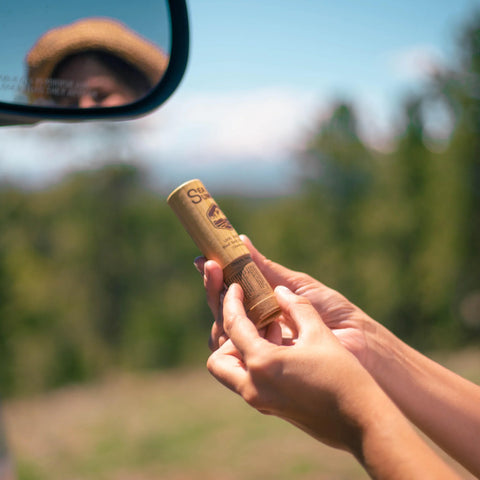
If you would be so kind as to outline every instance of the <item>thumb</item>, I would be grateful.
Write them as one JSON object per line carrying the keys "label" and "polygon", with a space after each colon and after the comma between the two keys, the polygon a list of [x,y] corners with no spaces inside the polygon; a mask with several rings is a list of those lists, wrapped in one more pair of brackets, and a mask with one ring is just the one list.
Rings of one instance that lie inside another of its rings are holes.
{"label": "thumb", "polygon": [[253,351],[266,341],[260,336],[258,331],[254,324],[246,315],[243,303],[243,292],[240,285],[233,283],[228,289],[224,297],[223,310],[224,327],[227,334],[234,345],[243,357],[247,356],[252,351]]}

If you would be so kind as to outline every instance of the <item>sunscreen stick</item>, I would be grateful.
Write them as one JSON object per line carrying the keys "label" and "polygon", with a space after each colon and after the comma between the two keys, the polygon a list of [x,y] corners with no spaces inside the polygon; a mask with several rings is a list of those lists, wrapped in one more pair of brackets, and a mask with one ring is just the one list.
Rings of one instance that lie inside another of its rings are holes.
{"label": "sunscreen stick", "polygon": [[272,289],[252,259],[248,250],[226,217],[200,180],[195,179],[187,182],[176,188],[166,200],[206,259],[215,261],[223,268],[224,281],[227,286],[237,282],[242,288],[244,293],[244,305],[247,315],[257,328],[261,328],[273,321],[276,316],[280,314],[280,309]]}

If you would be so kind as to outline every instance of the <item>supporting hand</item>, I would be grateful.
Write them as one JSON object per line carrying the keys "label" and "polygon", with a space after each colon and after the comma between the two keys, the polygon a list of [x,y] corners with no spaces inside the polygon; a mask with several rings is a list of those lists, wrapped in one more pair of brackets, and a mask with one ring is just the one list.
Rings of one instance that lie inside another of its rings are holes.
{"label": "supporting hand", "polygon": [[222,383],[241,396],[252,406],[261,412],[275,415],[286,420],[327,444],[352,452],[374,478],[395,479],[451,479],[456,477],[415,434],[402,415],[352,354],[347,351],[324,323],[315,309],[306,298],[294,294],[285,287],[277,287],[275,292],[286,321],[293,326],[296,336],[287,343],[283,342],[279,325],[275,323],[270,326],[262,337],[245,314],[242,301],[244,292],[235,284],[228,289],[224,299],[223,312],[225,333],[228,338],[210,357],[207,364],[209,371]]}

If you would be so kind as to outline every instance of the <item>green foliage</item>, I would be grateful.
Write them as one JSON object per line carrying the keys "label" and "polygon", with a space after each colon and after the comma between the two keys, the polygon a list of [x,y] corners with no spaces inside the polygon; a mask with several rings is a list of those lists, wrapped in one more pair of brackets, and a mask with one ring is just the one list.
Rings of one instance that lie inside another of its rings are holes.
{"label": "green foliage", "polygon": [[6,186],[0,192],[2,235],[0,262],[1,328],[0,372],[3,392],[35,390],[85,379],[103,372],[113,366],[152,368],[177,364],[190,355],[184,350],[191,341],[186,341],[187,337],[201,335],[205,342],[209,321],[203,299],[203,289],[190,261],[198,253],[160,195],[153,194],[146,187],[140,171],[128,166],[111,166],[98,171],[72,175],[54,188],[37,192],[26,192]]}

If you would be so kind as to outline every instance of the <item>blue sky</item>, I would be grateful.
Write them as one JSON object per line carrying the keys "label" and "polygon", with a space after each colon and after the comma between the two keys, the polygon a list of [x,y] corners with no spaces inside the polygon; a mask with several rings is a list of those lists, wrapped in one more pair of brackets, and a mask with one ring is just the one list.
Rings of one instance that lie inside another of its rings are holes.
{"label": "blue sky", "polygon": [[191,76],[187,77],[186,88],[194,90],[203,89],[220,91],[268,86],[273,84],[312,89],[349,92],[363,88],[382,88],[395,86],[396,80],[385,67],[385,61],[391,53],[419,46],[432,46],[442,51],[447,51],[456,24],[463,19],[477,2],[461,0],[405,0],[398,2],[379,0],[338,0],[334,2],[321,0],[278,0],[229,2],[196,0],[189,3],[192,20],[192,37]]}
{"label": "blue sky", "polygon": [[[118,152],[129,152],[141,157],[144,164],[154,166],[159,180],[166,189],[192,177],[201,177],[208,184],[228,185],[234,182],[252,189],[291,188],[296,172],[295,157],[305,138],[321,118],[325,118],[335,99],[346,98],[355,103],[362,117],[362,133],[367,141],[380,148],[398,119],[398,106],[408,91],[419,87],[430,69],[454,60],[455,32],[473,9],[480,6],[480,0],[404,0],[400,2],[381,0],[335,0],[274,0],[252,1],[189,0],[192,42],[189,65],[183,82],[172,98],[154,114],[118,127],[122,132],[121,144],[116,146]],[[46,124],[31,128],[5,128],[0,131],[0,144],[4,144],[6,154],[0,153],[0,174],[43,181],[56,178],[68,170],[92,165],[91,155],[101,158],[113,145],[102,137],[102,130],[90,125],[59,126]]]}

